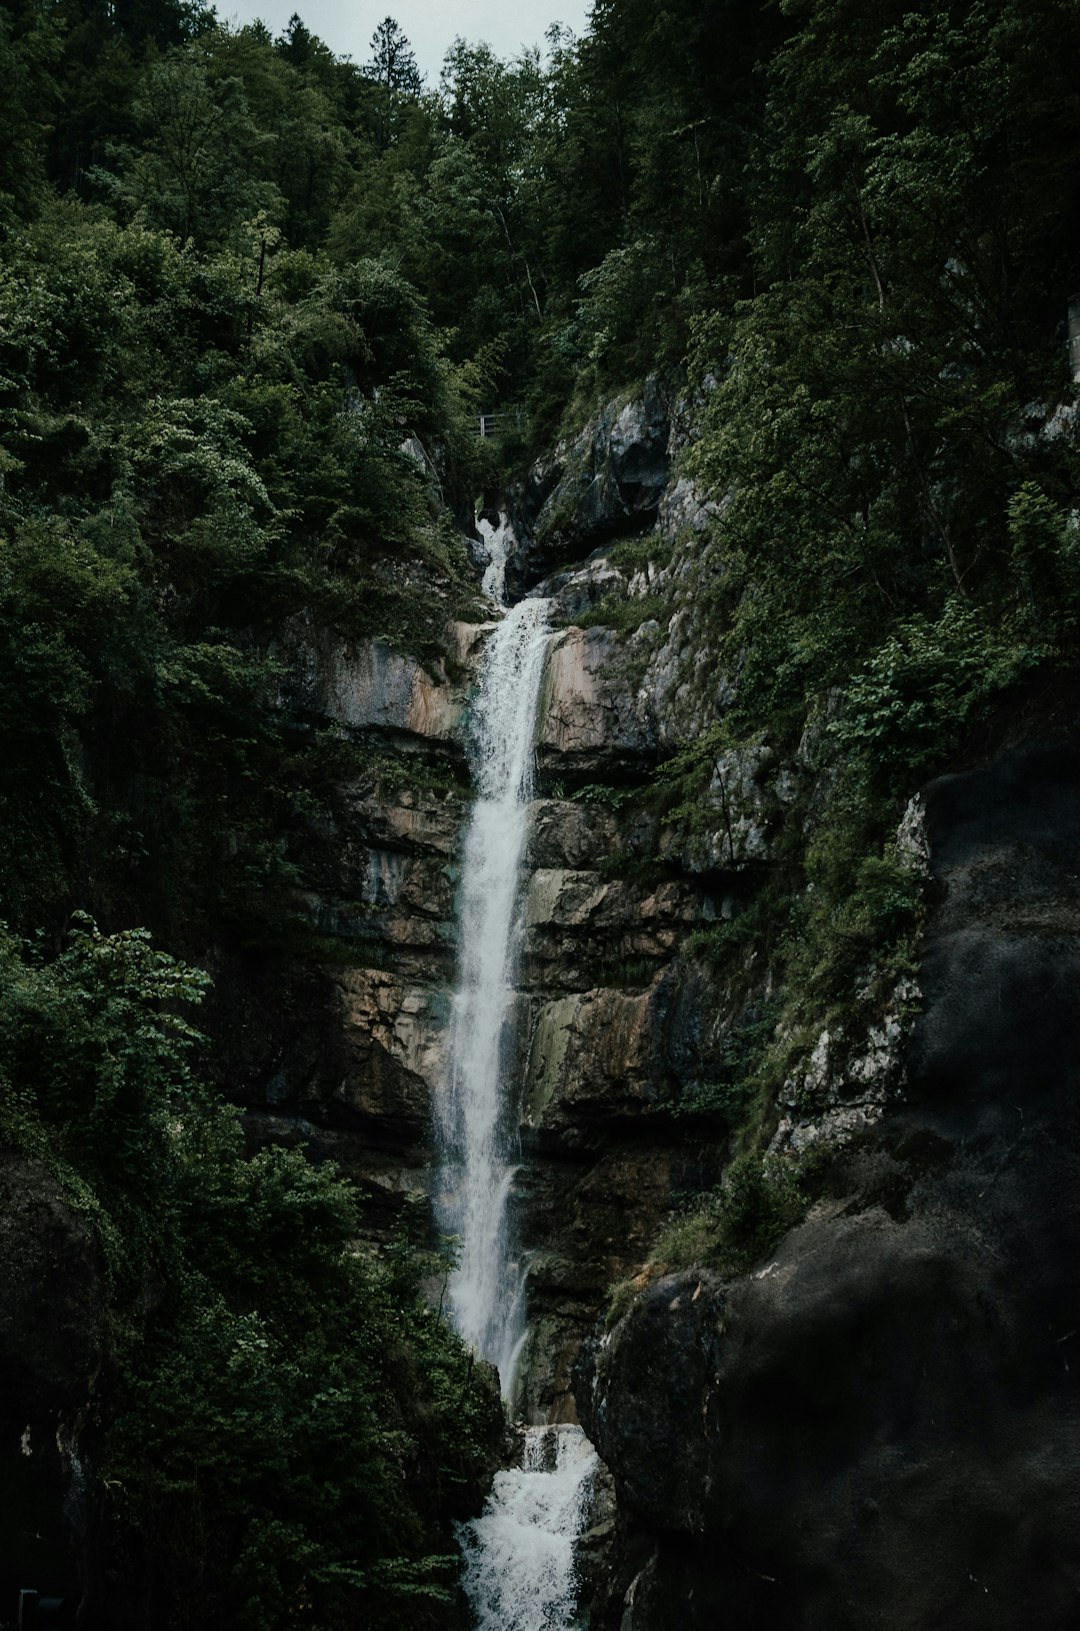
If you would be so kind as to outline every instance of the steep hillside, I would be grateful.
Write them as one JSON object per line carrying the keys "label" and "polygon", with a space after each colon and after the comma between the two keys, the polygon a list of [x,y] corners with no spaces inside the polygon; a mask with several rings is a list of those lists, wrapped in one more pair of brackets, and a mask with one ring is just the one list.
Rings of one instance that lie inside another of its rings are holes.
{"label": "steep hillside", "polygon": [[459,1241],[441,1239],[439,1123],[457,978],[462,844],[477,779],[471,699],[498,609],[480,588],[493,530],[510,545],[505,590],[550,603],[506,1048],[511,1232],[529,1303],[514,1406],[527,1422],[585,1425],[605,1460],[580,1564],[593,1626],[1005,1627],[1071,1625],[1075,1599],[1073,981],[1076,952],[1078,516],[1079,11],[1051,0],[937,6],[595,0],[588,32],[511,63],[458,40],[438,90],[425,90],[391,19],[362,66],[338,59],[295,17],[284,33],[224,26],[200,3],[17,0],[0,18],[0,647],[0,1260],[0,1621],[30,1584],[87,1627],[464,1625],[453,1522],[475,1512],[507,1445],[493,1377],[441,1318]]}

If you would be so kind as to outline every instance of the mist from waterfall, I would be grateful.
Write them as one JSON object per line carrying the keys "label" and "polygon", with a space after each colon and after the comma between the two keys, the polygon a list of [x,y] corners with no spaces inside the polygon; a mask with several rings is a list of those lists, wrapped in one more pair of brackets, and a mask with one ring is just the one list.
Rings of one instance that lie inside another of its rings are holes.
{"label": "mist from waterfall", "polygon": [[[458,1238],[458,1260],[448,1286],[451,1318],[466,1340],[498,1367],[504,1398],[511,1394],[515,1356],[524,1330],[524,1275],[508,1233],[507,1206],[516,1164],[516,1096],[507,1091],[508,1016],[521,940],[519,877],[527,808],[531,796],[536,719],[549,631],[546,600],[523,600],[507,611],[488,638],[472,718],[470,749],[477,794],[464,847],[460,893],[458,982],[452,1008],[449,1080],[438,1111],[442,1166],[438,1211],[442,1229]],[[488,562],[484,590],[502,603],[507,532],[487,527]]]}
{"label": "mist from waterfall", "polygon": [[579,1426],[548,1426],[526,1430],[521,1467],[497,1473],[483,1516],[458,1528],[465,1560],[463,1586],[473,1608],[476,1631],[561,1631],[575,1623],[578,1587],[575,1551],[587,1515],[598,1456]]}

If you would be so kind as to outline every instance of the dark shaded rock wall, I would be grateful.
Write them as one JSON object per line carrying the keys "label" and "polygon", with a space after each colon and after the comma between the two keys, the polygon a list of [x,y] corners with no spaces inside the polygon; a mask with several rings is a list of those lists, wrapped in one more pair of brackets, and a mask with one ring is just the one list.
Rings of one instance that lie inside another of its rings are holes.
{"label": "dark shaded rock wall", "polygon": [[926,790],[927,830],[940,900],[923,956],[924,1007],[910,1049],[907,1102],[843,1155],[832,1201],[822,1202],[766,1262],[734,1282],[695,1272],[656,1283],[584,1364],[577,1397],[585,1423],[612,1469],[627,1535],[609,1622],[626,1631],[725,1626],[820,1631],[1012,1631],[1066,1631],[1080,1610],[1080,1293],[1075,1267],[1080,1246],[1080,916],[1076,913],[1080,832],[1080,753],[1053,744],[1015,750],[985,769],[941,779]]}
{"label": "dark shaded rock wall", "polygon": [[[530,1332],[523,1359],[523,1409],[531,1420],[582,1419],[612,1469],[619,1508],[617,1561],[605,1583],[611,1517],[594,1547],[595,1623],[627,1631],[1013,1631],[1065,1631],[1080,1611],[1080,1438],[1074,1377],[1080,1367],[1080,1048],[1080,753],[1055,741],[1015,749],[988,766],[934,782],[921,805],[938,900],[921,965],[922,1011],[904,1061],[886,1015],[879,1037],[821,1035],[783,1106],[777,1150],[858,1133],[836,1160],[829,1194],[768,1260],[734,1281],[703,1269],[655,1283],[605,1338],[594,1334],[611,1285],[639,1271],[677,1194],[715,1184],[727,1153],[669,1114],[680,1094],[720,1075],[723,1033],[743,1002],[681,956],[689,933],[730,913],[748,879],[762,876],[792,800],[814,807],[816,720],[787,760],[765,742],[717,753],[697,826],[637,814],[621,795],[724,705],[731,683],[711,662],[677,566],[622,569],[607,558],[605,540],[701,534],[707,507],[669,465],[670,410],[655,384],[642,404],[615,403],[514,495],[517,590],[544,582],[564,622],[601,602],[669,595],[672,616],[628,632],[566,626],[555,637],[545,679],[523,893],[524,953],[514,1017],[522,1160],[511,1204],[529,1272]],[[392,777],[341,776],[323,810],[287,836],[298,879],[292,904],[312,936],[302,957],[253,948],[219,958],[206,1022],[226,1058],[225,1085],[245,1104],[252,1143],[295,1143],[341,1164],[368,1193],[370,1228],[390,1232],[405,1201],[432,1191],[432,1105],[445,1080],[458,859],[469,799],[463,731],[469,686],[390,650],[296,624],[282,633],[283,709],[395,764]],[[77,1429],[101,1352],[100,1272],[88,1234],[43,1173],[0,1164],[0,1262],[12,1288],[0,1328],[1,1369],[12,1377],[0,1495],[35,1547],[24,1560],[66,1591],[76,1589],[69,1542],[78,1525]],[[484,630],[453,630],[463,674],[480,659]]]}
{"label": "dark shaded rock wall", "polygon": [[508,494],[509,512],[519,544],[508,563],[507,584],[512,596],[521,594],[568,562],[578,562],[606,540],[647,531],[656,519],[669,482],[672,407],[666,387],[658,377],[650,376],[640,397],[612,399],[577,436],[558,443]]}
{"label": "dark shaded rock wall", "polygon": [[74,1210],[56,1180],[39,1164],[0,1150],[0,1378],[0,1532],[6,1539],[0,1554],[0,1603],[15,1606],[20,1589],[28,1587],[77,1603],[81,1595],[79,1563],[88,1522],[80,1457],[80,1434],[105,1358],[105,1286],[103,1265],[89,1221]]}

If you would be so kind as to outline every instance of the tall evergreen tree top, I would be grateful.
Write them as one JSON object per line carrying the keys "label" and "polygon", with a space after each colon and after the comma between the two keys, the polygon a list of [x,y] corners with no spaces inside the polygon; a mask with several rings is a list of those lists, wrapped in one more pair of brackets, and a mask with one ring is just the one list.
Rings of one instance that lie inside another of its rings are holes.
{"label": "tall evergreen tree top", "polygon": [[370,43],[372,58],[366,66],[366,72],[392,92],[416,95],[422,89],[422,80],[411,45],[398,23],[391,17],[386,17],[375,30]]}

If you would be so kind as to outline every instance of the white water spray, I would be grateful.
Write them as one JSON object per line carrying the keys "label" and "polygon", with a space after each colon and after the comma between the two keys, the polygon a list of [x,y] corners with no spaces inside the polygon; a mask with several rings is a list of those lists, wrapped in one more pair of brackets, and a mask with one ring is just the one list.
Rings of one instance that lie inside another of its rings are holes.
{"label": "white water spray", "polygon": [[474,1610],[476,1631],[560,1631],[575,1623],[577,1588],[575,1542],[583,1528],[597,1455],[578,1426],[530,1428],[526,1431],[522,1468],[498,1473],[483,1516],[458,1528],[465,1559],[464,1588]]}
{"label": "white water spray", "polygon": [[[532,788],[533,741],[548,631],[546,601],[526,599],[508,611],[488,640],[473,717],[472,754],[478,791],[464,848],[461,890],[459,976],[452,1012],[449,1084],[439,1108],[444,1193],[439,1206],[441,1225],[458,1239],[459,1259],[448,1288],[453,1321],[464,1337],[499,1369],[504,1396],[510,1396],[513,1364],[524,1326],[523,1273],[512,1252],[507,1227],[507,1205],[515,1168],[516,1136],[513,1096],[506,1091],[506,1018],[520,946],[518,887],[526,811]],[[484,575],[484,590],[501,600],[508,537],[505,529],[485,528],[491,564]]]}
{"label": "white water spray", "polygon": [[501,514],[499,524],[496,528],[482,518],[478,522],[478,528],[487,550],[488,562],[482,577],[482,591],[501,608],[505,609],[505,575],[508,556],[513,540],[513,534],[505,514]]}
{"label": "white water spray", "polygon": [[[547,601],[526,599],[507,611],[487,643],[473,719],[472,756],[477,792],[463,853],[458,987],[453,1001],[448,1089],[438,1105],[443,1187],[438,1207],[442,1227],[458,1238],[459,1258],[449,1285],[450,1313],[462,1336],[499,1369],[503,1397],[510,1400],[525,1323],[524,1271],[509,1235],[507,1211],[516,1163],[516,1098],[508,1078],[508,1013],[520,950],[519,876],[527,807],[531,794],[534,732],[548,636]],[[588,1509],[596,1454],[577,1426],[526,1428],[521,1467],[498,1474],[482,1517],[457,1527],[465,1561],[462,1584],[474,1611],[476,1631],[563,1631],[576,1623],[577,1589],[574,1547]],[[504,608],[505,565],[512,537],[504,520],[498,529],[480,523],[490,557],[482,586]]]}

